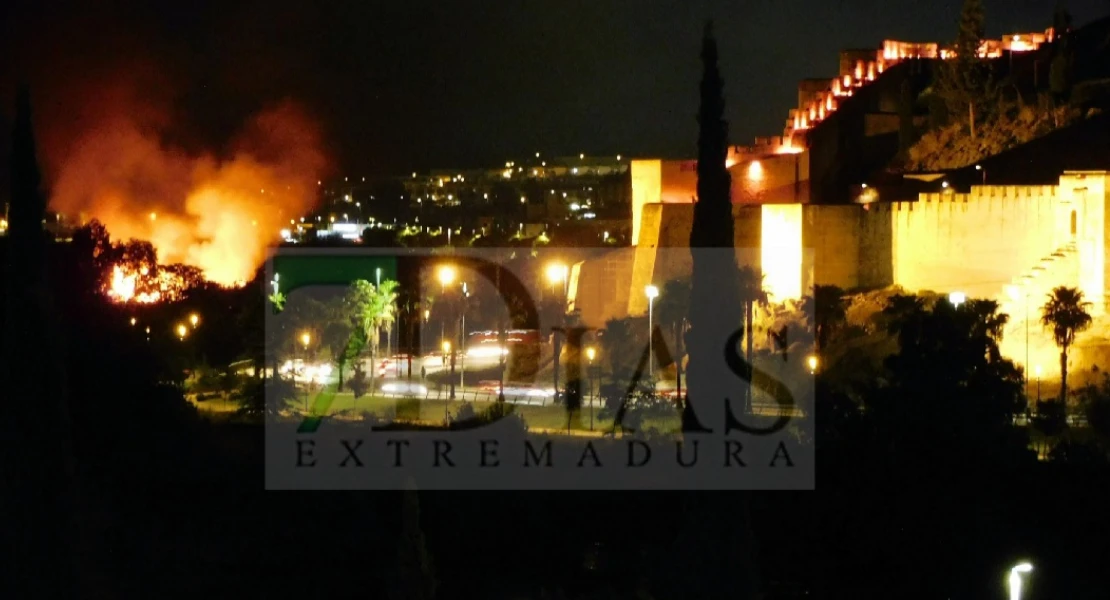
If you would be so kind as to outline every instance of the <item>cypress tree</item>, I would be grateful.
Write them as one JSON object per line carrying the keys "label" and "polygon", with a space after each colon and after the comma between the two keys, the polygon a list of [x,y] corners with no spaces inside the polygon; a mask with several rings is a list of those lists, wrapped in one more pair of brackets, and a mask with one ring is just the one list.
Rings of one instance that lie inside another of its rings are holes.
{"label": "cypress tree", "polygon": [[[717,434],[724,434],[726,402],[738,403],[742,398],[743,387],[726,365],[726,351],[736,353],[737,348],[726,348],[730,335],[742,328],[742,321],[730,194],[731,178],[727,169],[728,131],[724,115],[723,83],[718,69],[718,52],[711,25],[706,26],[701,55],[703,70],[700,91],[697,195],[690,241],[692,256],[691,292],[686,339],[689,358],[687,381],[688,400],[683,411],[683,429],[688,433],[710,430]],[[683,495],[678,536],[666,568],[673,576],[667,597],[696,598],[753,598],[757,583],[753,554],[754,539],[749,527],[747,493],[691,491]]]}
{"label": "cypress tree", "polygon": [[956,57],[948,60],[938,67],[937,87],[947,106],[947,115],[958,121],[966,120],[972,137],[976,137],[976,123],[984,121],[995,92],[987,59],[980,57],[979,52],[985,40],[985,14],[981,0],[964,0],[959,20],[958,32],[954,46]]}
{"label": "cypress tree", "polygon": [[[703,73],[700,88],[699,128],[696,197],[690,240],[692,268],[687,347],[689,351],[688,384],[688,402],[684,405],[683,424],[685,430],[700,430],[704,424],[714,430],[723,425],[725,389],[720,386],[735,379],[723,360],[727,337],[739,326],[741,302],[739,296],[731,196],[731,178],[726,165],[728,146],[728,126],[724,118],[723,82],[718,68],[718,51],[710,23],[706,27],[701,54]],[[714,428],[706,419],[717,421]]]}
{"label": "cypress tree", "polygon": [[30,593],[40,597],[77,597],[71,544],[74,525],[72,498],[73,473],[69,418],[65,385],[64,358],[59,341],[59,330],[47,281],[46,238],[43,226],[45,211],[32,127],[29,93],[23,88],[18,92],[11,159],[11,193],[3,337],[3,361],[0,395],[4,402],[5,415],[0,426],[0,442],[4,449],[0,487],[0,512],[6,521],[0,532],[4,572],[0,578],[0,597],[24,597]]}
{"label": "cypress tree", "polygon": [[1054,14],[1054,28],[1053,53],[1050,68],[1050,92],[1055,104],[1065,103],[1069,100],[1072,86],[1072,70],[1074,61],[1073,52],[1069,42],[1069,32],[1072,18],[1066,9],[1058,6]]}

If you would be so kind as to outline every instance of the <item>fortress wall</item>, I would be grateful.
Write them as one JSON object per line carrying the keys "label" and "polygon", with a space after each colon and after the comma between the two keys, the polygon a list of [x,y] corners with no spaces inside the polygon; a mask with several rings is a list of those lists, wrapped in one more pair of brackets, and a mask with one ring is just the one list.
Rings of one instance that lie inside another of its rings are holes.
{"label": "fortress wall", "polygon": [[[626,295],[627,307],[624,312],[629,315],[647,314],[647,300],[642,292],[649,283],[660,286],[673,279],[689,278],[692,266],[692,259],[689,249],[689,238],[692,227],[694,205],[690,203],[656,203],[643,206],[641,233],[641,243],[634,248],[631,269],[630,290]],[[762,219],[761,207],[734,204],[732,208],[737,265],[759,268],[761,259]]]}
{"label": "fortress wall", "polygon": [[603,327],[607,319],[627,317],[627,306],[631,285],[635,248],[620,248],[598,257],[592,258],[582,263],[574,306],[579,309],[582,325],[586,327]]}
{"label": "fortress wall", "polygon": [[[812,251],[812,268],[813,280],[802,288],[807,291],[812,284],[823,285],[835,285],[845,289],[860,287],[861,226],[862,222],[860,214],[864,212],[861,206],[853,205],[808,205],[803,208],[802,246]],[[802,268],[804,272],[811,269]]]}
{"label": "fortress wall", "polygon": [[761,259],[765,287],[772,300],[778,302],[788,299],[796,299],[801,297],[805,291],[803,277],[803,204],[785,204],[783,205],[766,205],[762,206],[761,241]]}
{"label": "fortress wall", "polygon": [[863,207],[858,216],[859,228],[859,257],[858,286],[862,288],[881,288],[894,284],[893,254],[893,206],[889,203],[874,203]]}
{"label": "fortress wall", "polygon": [[808,202],[809,153],[798,154],[778,154],[736,164],[729,169],[732,179],[731,194],[733,203],[748,204]]}
{"label": "fortress wall", "polygon": [[1071,285],[1078,285],[1098,313],[1105,313],[1107,303],[1106,283],[1110,278],[1108,271],[1107,240],[1110,236],[1107,230],[1106,209],[1108,200],[1107,177],[1106,173],[1067,173],[1060,179],[1058,211],[1059,235],[1067,235],[1071,233],[1073,211],[1075,215],[1075,241],[1079,256],[1078,282]]}
{"label": "fortress wall", "polygon": [[973,297],[996,297],[1013,279],[1059,246],[1056,211],[1056,188],[1052,186],[976,186],[967,194],[922,194],[917,202],[901,202],[892,204],[892,251],[894,283],[911,290],[962,291]]}
{"label": "fortress wall", "polygon": [[659,202],[662,178],[661,171],[663,162],[659,160],[632,160],[630,168],[631,173],[632,201],[632,228],[631,241],[633,245],[637,245],[643,216],[642,212],[644,207],[649,203]]}

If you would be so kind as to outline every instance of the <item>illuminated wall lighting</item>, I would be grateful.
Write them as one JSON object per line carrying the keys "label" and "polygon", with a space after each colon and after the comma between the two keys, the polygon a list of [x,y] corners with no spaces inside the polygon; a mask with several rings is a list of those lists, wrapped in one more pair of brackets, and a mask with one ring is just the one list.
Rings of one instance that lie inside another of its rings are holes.
{"label": "illuminated wall lighting", "polygon": [[762,268],[766,288],[776,302],[791,299],[799,299],[802,294],[802,204],[786,204],[784,205],[765,205],[761,207],[762,218],[761,233]]}
{"label": "illuminated wall lighting", "polygon": [[756,160],[749,163],[747,174],[748,178],[753,181],[761,181],[764,176],[764,170],[760,161]]}

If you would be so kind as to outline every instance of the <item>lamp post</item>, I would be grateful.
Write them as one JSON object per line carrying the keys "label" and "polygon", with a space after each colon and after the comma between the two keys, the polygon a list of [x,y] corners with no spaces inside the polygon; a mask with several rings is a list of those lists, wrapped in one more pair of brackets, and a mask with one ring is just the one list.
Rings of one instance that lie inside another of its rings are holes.
{"label": "lamp post", "polygon": [[198,326],[199,322],[199,315],[196,313],[192,313],[189,318],[190,324],[194,329]]}
{"label": "lamp post", "polygon": [[[975,165],[975,170],[982,172],[982,185],[986,186],[986,170],[980,164]],[[1012,54],[1011,56],[1011,62],[1012,60]]]}
{"label": "lamp post", "polygon": [[1022,575],[1030,573],[1034,568],[1029,562],[1023,562],[1011,568],[1008,579],[1008,583],[1010,600],[1020,600],[1022,587]]}
{"label": "lamp post", "polygon": [[809,371],[811,375],[815,374],[819,364],[819,358],[815,355],[810,355],[807,359],[807,364]]}
{"label": "lamp post", "polygon": [[[311,341],[311,336],[309,332],[305,330],[300,337],[300,338],[304,351],[302,362],[303,367],[307,376],[307,369],[308,347]],[[308,414],[309,392],[309,383],[306,376],[305,387],[305,413]],[[294,385],[296,372],[294,367]]]}
{"label": "lamp post", "polygon": [[958,291],[949,293],[949,301],[954,307],[958,309],[960,305],[967,301],[966,294],[963,292]]}
{"label": "lamp post", "polygon": [[594,427],[594,404],[596,397],[594,393],[594,360],[596,356],[596,351],[594,347],[589,347],[586,349],[586,353],[589,363],[589,378],[590,388],[589,393],[590,415],[590,430],[593,431]]}
{"label": "lamp post", "polygon": [[445,340],[443,343],[443,347],[446,360],[449,360],[450,369],[449,376],[449,400],[455,400],[455,382],[454,378],[455,372],[455,354],[452,350],[450,341]]}
{"label": "lamp post", "polygon": [[1041,386],[1042,368],[1039,364],[1035,368],[1035,372],[1037,388],[1037,401],[1039,405],[1041,398]]}
{"label": "lamp post", "polygon": [[[462,282],[463,308],[461,312],[459,336],[460,366],[460,380],[459,384],[460,388],[465,388],[465,360],[467,343],[466,334],[466,303],[469,295],[466,282]],[[462,390],[465,398],[465,389]]]}
{"label": "lamp post", "polygon": [[654,384],[654,365],[653,342],[653,300],[659,296],[659,289],[655,286],[650,284],[645,287],[645,294],[648,299],[649,305],[649,326],[648,330],[649,338],[649,378]]}
{"label": "lamp post", "polygon": [[556,290],[556,284],[562,283],[564,299],[567,293],[566,287],[568,282],[568,268],[564,263],[558,262],[552,262],[547,266],[546,273],[547,278],[552,287],[553,295]]}

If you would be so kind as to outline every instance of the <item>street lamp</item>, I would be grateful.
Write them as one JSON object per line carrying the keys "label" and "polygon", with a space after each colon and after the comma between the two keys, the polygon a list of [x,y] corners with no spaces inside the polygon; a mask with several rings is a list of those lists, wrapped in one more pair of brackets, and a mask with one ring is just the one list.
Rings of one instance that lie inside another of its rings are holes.
{"label": "street lamp", "polygon": [[1010,596],[1010,600],[1020,600],[1021,596],[1022,580],[1022,575],[1030,573],[1034,568],[1029,562],[1023,562],[1011,568],[1008,580]]}
{"label": "street lamp", "polygon": [[[302,360],[302,369],[304,369],[306,375],[305,384],[305,406],[304,411],[307,415],[309,408],[309,384],[310,382],[307,377],[308,372],[307,367],[307,359],[308,347],[311,341],[311,337],[310,332],[306,331],[301,334],[300,339],[304,349],[304,357]],[[296,383],[296,371],[294,365],[293,376],[294,387]]]}
{"label": "street lamp", "polygon": [[187,327],[183,324],[179,324],[176,328],[177,336],[183,341],[188,331]]}
{"label": "street lamp", "polygon": [[649,305],[649,365],[649,379],[654,383],[654,365],[653,342],[653,300],[659,296],[659,289],[654,285],[649,284],[645,288],[645,294],[648,299]]}
{"label": "street lamp", "polygon": [[950,303],[952,303],[954,307],[958,308],[962,303],[966,302],[966,294],[963,292],[958,291],[949,293],[949,299]]}
{"label": "street lamp", "polygon": [[807,363],[809,370],[811,374],[815,374],[818,367],[819,361],[817,355],[810,355],[807,359]]}
{"label": "street lamp", "polygon": [[589,398],[590,408],[590,430],[594,430],[594,405],[596,398],[594,391],[594,369],[593,365],[596,354],[595,348],[591,346],[586,349],[586,353],[589,363],[590,399]]}
{"label": "street lamp", "polygon": [[564,263],[558,262],[551,262],[546,269],[546,275],[554,293],[556,283],[563,283],[564,289],[564,296],[566,293],[566,286],[567,282],[568,268]]}
{"label": "street lamp", "polygon": [[192,313],[189,318],[190,323],[194,329],[197,327],[199,323],[199,315],[196,313]]}
{"label": "street lamp", "polygon": [[446,287],[452,284],[457,276],[457,270],[452,265],[442,265],[437,272],[437,276],[438,280],[441,284],[441,292],[445,291]]}

